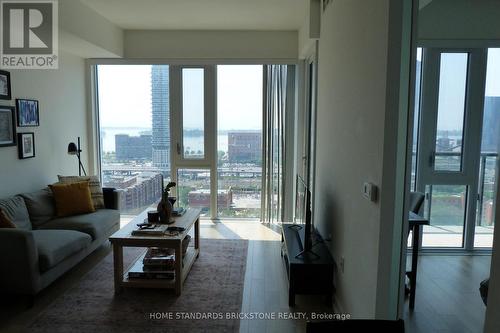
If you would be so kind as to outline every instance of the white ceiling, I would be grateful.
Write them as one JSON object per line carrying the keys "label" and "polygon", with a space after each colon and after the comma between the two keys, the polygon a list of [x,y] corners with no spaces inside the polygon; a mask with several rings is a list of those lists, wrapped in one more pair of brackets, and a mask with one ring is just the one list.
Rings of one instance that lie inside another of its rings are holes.
{"label": "white ceiling", "polygon": [[86,4],[113,23],[124,29],[161,29],[184,30],[298,30],[305,20],[307,9],[308,0],[81,0]]}

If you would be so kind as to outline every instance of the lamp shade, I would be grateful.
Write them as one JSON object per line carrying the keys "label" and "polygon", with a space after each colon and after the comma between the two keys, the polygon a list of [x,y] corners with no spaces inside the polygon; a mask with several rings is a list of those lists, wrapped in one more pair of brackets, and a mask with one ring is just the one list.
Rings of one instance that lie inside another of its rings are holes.
{"label": "lamp shade", "polygon": [[70,142],[72,143],[69,143],[68,148],[68,154],[72,155],[76,155],[78,153],[78,149],[75,143],[74,142]]}

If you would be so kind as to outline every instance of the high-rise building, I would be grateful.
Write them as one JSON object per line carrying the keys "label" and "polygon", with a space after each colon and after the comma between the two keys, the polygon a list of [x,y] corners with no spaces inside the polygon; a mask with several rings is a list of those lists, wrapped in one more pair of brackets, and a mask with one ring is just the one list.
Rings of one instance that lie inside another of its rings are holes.
{"label": "high-rise building", "polygon": [[260,162],[262,159],[262,133],[259,131],[232,131],[228,133],[228,156],[229,162]]}
{"label": "high-rise building", "polygon": [[151,160],[152,156],[152,150],[151,146],[152,136],[149,134],[142,134],[139,136],[130,136],[126,134],[116,134],[115,137],[115,146],[116,158],[119,160]]}
{"label": "high-rise building", "polygon": [[164,169],[170,169],[170,124],[169,103],[169,65],[153,65],[151,72],[152,112],[152,158],[154,166]]}
{"label": "high-rise building", "polygon": [[498,152],[500,149],[500,96],[486,96],[484,103],[484,116],[483,125],[482,148],[482,152]]}

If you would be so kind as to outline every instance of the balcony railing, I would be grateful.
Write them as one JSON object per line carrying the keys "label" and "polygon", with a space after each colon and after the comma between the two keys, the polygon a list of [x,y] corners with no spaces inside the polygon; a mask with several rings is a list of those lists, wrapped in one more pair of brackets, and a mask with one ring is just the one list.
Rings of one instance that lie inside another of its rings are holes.
{"label": "balcony railing", "polygon": [[[489,226],[494,223],[494,215],[492,211],[495,192],[495,185],[498,177],[496,167],[499,155],[497,152],[482,152],[480,156],[479,185],[477,194],[478,208],[476,224]],[[449,170],[451,171],[460,170],[462,152],[435,152],[435,164],[440,163],[438,170],[443,171]],[[416,154],[414,151],[413,154],[412,185],[414,189]],[[432,191],[432,184],[429,189]]]}

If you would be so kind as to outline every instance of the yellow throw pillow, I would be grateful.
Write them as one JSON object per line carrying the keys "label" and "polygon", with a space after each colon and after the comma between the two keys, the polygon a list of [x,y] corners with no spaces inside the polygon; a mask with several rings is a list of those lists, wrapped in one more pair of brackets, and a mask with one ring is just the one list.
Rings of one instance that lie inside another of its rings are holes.
{"label": "yellow throw pillow", "polygon": [[88,181],[91,194],[92,201],[95,209],[101,209],[105,208],[103,192],[101,184],[99,177],[95,176],[66,176],[58,175],[59,183],[72,183],[77,182]]}
{"label": "yellow throw pillow", "polygon": [[0,228],[16,228],[16,226],[5,213],[0,207]]}
{"label": "yellow throw pillow", "polygon": [[68,184],[60,183],[49,185],[53,193],[56,206],[57,216],[60,217],[75,215],[80,214],[90,213],[95,211],[91,198],[91,194],[88,180],[83,182],[67,183]]}

